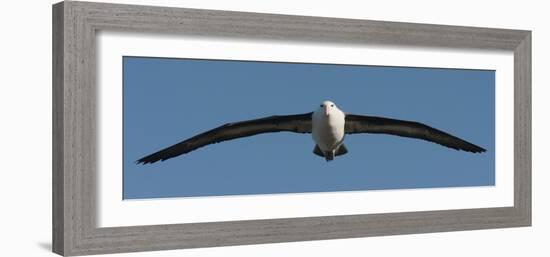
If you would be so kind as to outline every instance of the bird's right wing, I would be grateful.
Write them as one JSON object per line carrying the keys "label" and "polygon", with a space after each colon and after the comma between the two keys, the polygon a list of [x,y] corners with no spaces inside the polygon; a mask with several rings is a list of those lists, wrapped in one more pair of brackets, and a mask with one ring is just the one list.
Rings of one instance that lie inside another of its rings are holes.
{"label": "bird's right wing", "polygon": [[280,115],[257,119],[226,124],[190,138],[140,159],[136,162],[141,164],[153,163],[158,161],[162,161],[190,152],[204,146],[211,144],[234,139],[251,136],[264,133],[277,132],[311,133],[312,129],[312,112],[308,113],[295,115]]}
{"label": "bird's right wing", "polygon": [[461,150],[475,153],[484,152],[487,150],[440,130],[436,129],[424,124],[417,122],[393,119],[380,117],[346,114],[345,119],[345,133],[350,134],[363,133],[387,134],[405,137],[420,139],[433,142],[457,150]]}

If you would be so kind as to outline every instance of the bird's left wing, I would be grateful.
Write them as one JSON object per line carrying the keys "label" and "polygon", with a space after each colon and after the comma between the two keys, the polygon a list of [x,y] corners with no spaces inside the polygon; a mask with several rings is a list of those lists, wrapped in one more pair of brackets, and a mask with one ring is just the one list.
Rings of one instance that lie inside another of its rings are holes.
{"label": "bird's left wing", "polygon": [[387,134],[405,137],[415,138],[430,141],[457,150],[461,150],[476,153],[487,151],[486,150],[476,145],[442,131],[421,123],[380,117],[346,114],[345,119],[345,134],[366,133],[370,133]]}
{"label": "bird's left wing", "polygon": [[309,113],[294,115],[280,115],[257,119],[226,124],[198,135],[192,137],[169,147],[139,159],[137,163],[147,164],[166,160],[192,151],[207,145],[233,139],[251,136],[264,133],[277,132],[311,133],[312,127],[311,118],[313,113]]}

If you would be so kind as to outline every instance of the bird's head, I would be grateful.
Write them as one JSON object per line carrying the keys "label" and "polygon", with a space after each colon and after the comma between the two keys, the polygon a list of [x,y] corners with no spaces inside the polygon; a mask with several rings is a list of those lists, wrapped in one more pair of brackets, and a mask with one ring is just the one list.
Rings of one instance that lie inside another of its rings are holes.
{"label": "bird's head", "polygon": [[339,111],[338,107],[332,102],[327,100],[321,103],[319,108],[318,111],[323,113],[325,116],[329,116],[336,111]]}

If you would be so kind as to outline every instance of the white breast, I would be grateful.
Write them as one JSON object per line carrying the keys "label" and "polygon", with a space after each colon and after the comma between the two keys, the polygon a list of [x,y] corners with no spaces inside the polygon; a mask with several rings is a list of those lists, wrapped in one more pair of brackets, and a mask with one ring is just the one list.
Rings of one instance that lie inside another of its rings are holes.
{"label": "white breast", "polygon": [[336,110],[327,116],[321,111],[314,112],[312,119],[312,135],[314,140],[321,150],[326,151],[332,151],[336,149],[342,142],[344,137],[345,131],[344,129],[345,125],[345,115],[341,110]]}

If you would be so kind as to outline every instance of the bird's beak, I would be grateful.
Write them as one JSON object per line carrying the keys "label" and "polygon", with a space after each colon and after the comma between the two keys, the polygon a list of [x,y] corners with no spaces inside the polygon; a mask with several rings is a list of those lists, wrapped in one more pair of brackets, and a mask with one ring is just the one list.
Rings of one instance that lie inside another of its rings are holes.
{"label": "bird's beak", "polygon": [[329,109],[327,108],[325,108],[324,112],[325,116],[329,116]]}

